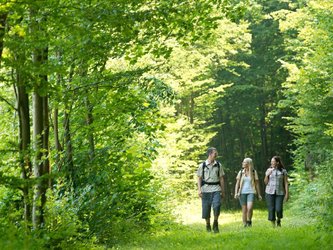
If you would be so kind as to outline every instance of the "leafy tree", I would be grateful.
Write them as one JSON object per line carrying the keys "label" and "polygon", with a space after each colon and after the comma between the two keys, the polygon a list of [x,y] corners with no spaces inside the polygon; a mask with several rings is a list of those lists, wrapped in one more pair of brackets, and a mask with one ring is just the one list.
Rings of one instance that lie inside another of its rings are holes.
{"label": "leafy tree", "polygon": [[[333,4],[327,1],[314,0],[308,2],[306,6],[287,13],[286,17],[280,20],[280,27],[289,41],[288,46],[295,56],[283,62],[285,66],[289,71],[289,76],[284,85],[285,100],[281,101],[281,107],[292,106],[293,110],[293,116],[288,117],[289,123],[288,127],[296,136],[295,143],[297,147],[294,153],[295,166],[297,170],[295,174],[297,178],[296,187],[298,191],[300,203],[304,204],[303,210],[321,221],[324,227],[332,228],[332,207],[331,203],[332,197],[331,191],[332,183],[329,167],[332,155],[332,127],[333,115],[331,107],[332,95],[332,62],[332,18]],[[309,195],[303,196],[304,192]]]}
{"label": "leafy tree", "polygon": [[[4,129],[8,134],[1,143],[3,147],[10,145],[10,149],[1,157],[7,167],[1,169],[4,185],[15,191],[21,192],[23,199],[17,210],[24,208],[25,225],[40,230],[62,230],[61,222],[51,223],[54,214],[45,212],[61,199],[68,200],[68,211],[58,210],[68,219],[74,213],[70,208],[77,207],[76,213],[78,217],[73,218],[73,230],[91,231],[102,242],[109,244],[118,239],[115,233],[125,221],[134,225],[147,226],[150,222],[150,215],[157,213],[153,191],[152,176],[149,170],[156,151],[155,133],[160,127],[158,106],[161,101],[170,96],[170,89],[155,77],[149,79],[143,74],[149,69],[137,67],[129,70],[117,70],[107,65],[114,59],[125,58],[133,64],[145,54],[150,53],[155,56],[168,56],[173,48],[165,42],[170,39],[175,39],[181,44],[189,44],[198,39],[208,39],[212,28],[216,26],[217,15],[209,15],[217,8],[212,1],[157,1],[70,1],[10,1],[1,5],[0,18],[1,83],[5,88],[1,90],[1,99],[6,108],[1,109]],[[71,236],[66,233],[61,237],[55,235],[57,243]],[[53,191],[48,202],[47,190]],[[88,230],[79,221],[86,221]],[[18,118],[10,115],[18,113]]]}
{"label": "leafy tree", "polygon": [[[218,109],[217,100],[225,95],[231,85],[230,82],[216,81],[215,76],[215,70],[217,66],[223,64],[227,70],[236,65],[242,68],[242,62],[234,61],[229,58],[230,54],[248,50],[250,38],[247,32],[248,23],[234,24],[226,18],[218,22],[218,27],[211,33],[211,39],[204,42],[198,42],[191,46],[183,47],[177,44],[166,64],[160,67],[156,74],[173,88],[175,92],[175,97],[173,105],[164,105],[161,110],[167,128],[160,136],[161,147],[158,151],[159,155],[154,163],[156,173],[164,178],[166,185],[171,191],[170,197],[175,201],[182,202],[196,194],[196,172],[199,163],[206,158],[207,145],[213,146],[211,142],[221,125],[217,123],[215,115]],[[238,43],[232,42],[237,39]]]}

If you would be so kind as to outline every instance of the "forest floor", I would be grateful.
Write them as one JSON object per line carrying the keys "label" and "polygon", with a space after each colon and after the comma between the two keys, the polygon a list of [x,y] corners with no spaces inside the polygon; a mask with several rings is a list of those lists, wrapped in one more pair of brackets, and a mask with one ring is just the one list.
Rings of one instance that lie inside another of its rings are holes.
{"label": "forest floor", "polygon": [[326,232],[318,231],[309,218],[302,218],[294,216],[287,210],[282,221],[282,227],[278,228],[273,228],[267,218],[267,211],[263,209],[254,209],[253,222],[252,228],[244,228],[242,224],[241,212],[221,211],[219,223],[220,233],[209,233],[205,231],[205,222],[201,218],[200,203],[196,201],[191,204],[186,205],[177,208],[177,212],[178,224],[167,230],[158,231],[150,235],[143,235],[130,239],[129,243],[112,248],[115,249],[131,249],[135,250],[144,249],[166,249],[170,250],[177,249],[238,249],[280,249],[278,250],[300,249],[304,250],[319,249],[324,250],[333,249],[333,238],[332,232]]}

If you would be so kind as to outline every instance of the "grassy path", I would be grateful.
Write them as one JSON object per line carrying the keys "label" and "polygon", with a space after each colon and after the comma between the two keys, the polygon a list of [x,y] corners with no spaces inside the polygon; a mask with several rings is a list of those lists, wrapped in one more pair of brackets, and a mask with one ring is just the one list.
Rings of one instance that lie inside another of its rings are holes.
{"label": "grassy path", "polygon": [[332,232],[323,233],[319,233],[307,218],[302,219],[294,217],[287,211],[283,220],[281,228],[272,228],[269,221],[267,221],[267,212],[264,210],[255,210],[253,218],[253,228],[244,228],[242,225],[240,212],[222,212],[220,219],[220,233],[216,234],[212,233],[207,233],[205,230],[204,220],[200,219],[200,204],[191,204],[180,209],[178,215],[181,221],[178,225],[167,231],[160,231],[150,236],[132,237],[131,242],[125,245],[119,246],[113,249],[169,249],[234,249],[276,249],[283,250],[292,249],[299,250],[297,249],[308,250],[313,249],[328,250],[333,248]]}

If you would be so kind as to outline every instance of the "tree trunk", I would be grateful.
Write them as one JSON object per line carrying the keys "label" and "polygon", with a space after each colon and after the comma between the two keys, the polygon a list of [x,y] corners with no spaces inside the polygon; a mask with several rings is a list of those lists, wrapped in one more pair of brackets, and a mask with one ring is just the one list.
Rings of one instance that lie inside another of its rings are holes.
{"label": "tree trunk", "polygon": [[[60,142],[59,135],[59,109],[57,105],[53,110],[53,124],[54,138],[54,142],[56,150],[56,154],[55,165],[57,167],[57,171],[60,172],[62,168],[63,164],[61,157],[60,157],[63,150],[63,147]],[[57,75],[57,84],[60,88],[61,85],[61,82],[62,76],[59,72]],[[56,52],[58,62],[62,62],[62,54],[60,50]]]}
{"label": "tree trunk", "polygon": [[267,131],[265,117],[266,119],[266,114],[265,103],[262,103],[261,106],[262,116],[261,114],[260,124],[261,130],[260,128],[261,138],[261,142],[262,160],[261,159],[263,167],[266,164],[268,155],[267,154]]}
{"label": "tree trunk", "polygon": [[85,103],[87,111],[86,120],[86,124],[88,127],[88,132],[89,150],[89,156],[90,160],[93,160],[95,153],[95,146],[93,129],[89,127],[93,124],[94,119],[93,118],[93,107],[91,103],[88,98],[89,94],[87,91],[86,94]]}
{"label": "tree trunk", "polygon": [[194,93],[195,92],[191,91],[190,100],[190,108],[189,112],[190,124],[193,124],[194,120],[194,110],[195,106],[194,97]]}
{"label": "tree trunk", "polygon": [[66,152],[65,157],[65,164],[67,167],[70,179],[72,182],[74,189],[76,188],[76,180],[74,167],[73,156],[73,149],[71,140],[70,125],[70,116],[68,111],[66,110],[69,110],[67,105],[67,103],[65,107],[64,124],[64,128],[65,148]]}
{"label": "tree trunk", "polygon": [[[34,175],[36,179],[36,183],[34,189],[34,193],[32,213],[32,219],[33,227],[37,228],[41,227],[44,223],[44,208],[46,201],[46,193],[47,189],[50,184],[50,177],[45,179],[41,179],[40,177],[46,174],[50,173],[49,156],[49,133],[48,110],[48,96],[42,96],[35,90],[33,94],[33,129],[34,151],[34,155],[35,155],[33,167],[34,167]],[[44,84],[48,81],[45,75],[43,79]]]}
{"label": "tree trunk", "polygon": [[[264,173],[266,169],[267,161],[269,157],[267,154],[268,153],[267,146],[267,129],[265,120],[266,114],[265,103],[262,103],[261,106],[261,110],[262,112],[260,121],[260,125],[261,143],[261,165],[260,163],[261,168],[257,169],[259,172]],[[260,188],[263,193],[263,191],[265,186],[264,185],[263,181],[261,181],[260,184]]]}
{"label": "tree trunk", "polygon": [[[46,191],[50,180],[41,178],[44,174],[49,172],[49,135],[48,108],[48,87],[47,89],[48,79],[41,69],[47,62],[48,58],[48,49],[47,45],[40,45],[37,43],[35,48],[32,51],[32,61],[36,70],[33,75],[35,80],[33,91],[33,133],[34,157],[33,168],[36,181],[34,188],[32,215],[32,224],[35,229],[40,228],[44,223],[44,213],[43,208],[46,202]],[[45,19],[37,18],[38,9],[31,7],[30,10],[30,32],[32,37],[44,35],[46,33],[44,25]]]}
{"label": "tree trunk", "polygon": [[33,94],[33,130],[34,152],[34,165],[33,163],[34,171],[34,175],[37,181],[34,188],[34,193],[32,213],[32,222],[35,229],[40,227],[42,221],[43,213],[41,205],[42,205],[41,199],[42,193],[42,184],[39,179],[42,175],[43,164],[42,160],[43,134],[42,135],[43,129],[43,98],[35,91]]}
{"label": "tree trunk", "polygon": [[245,153],[246,151],[245,146],[246,148],[246,143],[245,139],[247,139],[243,134],[243,130],[240,128],[236,128],[239,129],[237,135],[238,133],[239,139],[239,147],[240,155],[242,158],[245,157]]}
{"label": "tree trunk", "polygon": [[1,63],[2,54],[4,46],[5,27],[6,23],[7,15],[7,13],[2,13],[4,14],[0,14],[0,61]]}
{"label": "tree trunk", "polygon": [[[72,109],[71,105],[70,107],[68,103],[65,99],[65,106],[64,121],[63,125],[64,131],[64,144],[65,154],[64,165],[66,166],[66,170],[68,173],[68,181],[73,183],[74,190],[76,187],[76,181],[74,165],[73,156],[73,150],[71,138],[70,125],[70,110]],[[71,65],[70,71],[69,74],[69,82],[71,82],[74,74],[74,65]]]}
{"label": "tree trunk", "polygon": [[[43,98],[42,96],[43,107],[42,105],[43,111],[43,138],[42,136],[43,142],[43,148],[42,146],[43,152],[43,158],[42,175],[48,174],[48,178],[43,179],[41,187],[41,217],[41,224],[44,224],[44,209],[46,202],[46,194],[47,188],[51,188],[51,179],[50,175],[51,173],[50,169],[49,154],[49,119],[48,100],[48,96],[44,96]],[[46,81],[47,83],[47,79],[45,79]]]}
{"label": "tree trunk", "polygon": [[[18,105],[19,125],[19,146],[20,154],[21,176],[22,179],[27,180],[31,176],[32,172],[32,168],[30,156],[30,144],[31,142],[30,125],[29,98],[25,87],[22,83],[21,77],[19,72],[17,72],[17,101]],[[26,223],[31,222],[31,203],[29,197],[29,187],[27,181],[22,188],[23,192],[24,206],[24,219]]]}
{"label": "tree trunk", "polygon": [[54,136],[54,140],[56,151],[56,161],[55,163],[57,167],[58,172],[61,171],[62,165],[60,156],[63,149],[60,142],[59,137],[59,114],[58,116],[59,111],[58,108],[54,108],[53,113],[53,124]]}

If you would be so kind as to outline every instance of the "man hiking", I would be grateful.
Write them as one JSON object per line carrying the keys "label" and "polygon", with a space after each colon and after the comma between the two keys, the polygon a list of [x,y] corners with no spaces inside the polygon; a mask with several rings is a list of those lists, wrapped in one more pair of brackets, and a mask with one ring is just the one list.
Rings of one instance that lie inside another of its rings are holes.
{"label": "man hiking", "polygon": [[220,163],[216,160],[218,153],[216,148],[211,147],[207,151],[208,156],[207,160],[200,164],[197,171],[198,181],[198,194],[202,201],[202,218],[206,220],[206,228],[207,232],[211,232],[211,226],[210,222],[211,212],[211,208],[213,208],[214,219],[213,226],[213,230],[215,234],[219,232],[218,222],[218,218],[220,214],[221,202],[221,198],[225,198],[224,183],[224,172],[222,167]]}

